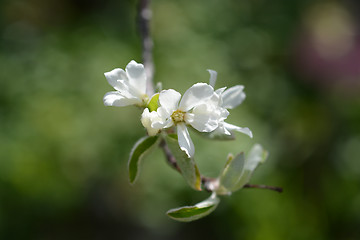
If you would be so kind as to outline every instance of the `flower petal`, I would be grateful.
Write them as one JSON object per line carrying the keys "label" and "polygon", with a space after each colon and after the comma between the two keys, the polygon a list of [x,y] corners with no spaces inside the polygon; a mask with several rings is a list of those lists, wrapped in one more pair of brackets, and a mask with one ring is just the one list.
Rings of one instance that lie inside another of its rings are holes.
{"label": "flower petal", "polygon": [[202,104],[197,106],[193,109],[192,113],[187,113],[185,118],[186,122],[196,129],[197,130],[201,132],[210,132],[214,130],[218,127],[219,116],[217,111],[210,107],[206,104]]}
{"label": "flower petal", "polygon": [[117,80],[128,80],[128,78],[124,70],[119,68],[116,68],[109,72],[104,73],[105,76],[107,80],[112,87],[117,90],[123,90],[123,84],[122,84]]}
{"label": "flower petal", "polygon": [[209,85],[212,85],[210,86],[215,87],[217,76],[217,72],[213,70],[208,69],[207,71],[210,73]]}
{"label": "flower petal", "polygon": [[142,125],[146,128],[149,136],[154,136],[158,133],[161,128],[161,127],[159,128],[153,127],[153,122],[158,120],[159,117],[158,116],[156,111],[151,112],[150,113],[148,108],[145,108],[143,112],[141,117],[141,121]]}
{"label": "flower petal", "polygon": [[196,83],[186,91],[181,100],[179,105],[179,109],[186,112],[193,108],[195,106],[205,102],[207,100],[213,95],[214,91],[213,87],[205,83]]}
{"label": "flower petal", "polygon": [[195,148],[191,139],[189,133],[185,124],[183,123],[178,123],[177,126],[178,142],[181,150],[185,151],[186,154],[191,158],[193,157],[195,152]]}
{"label": "flower petal", "polygon": [[127,98],[120,94],[120,92],[114,91],[113,91],[105,94],[103,100],[105,106],[118,106],[118,107],[131,105],[139,103],[139,100],[136,98]]}
{"label": "flower petal", "polygon": [[159,107],[156,111],[151,112],[151,114],[155,114],[156,112],[156,117],[153,117],[151,125],[151,127],[160,129],[163,128],[167,128],[173,125],[172,119],[171,119],[169,114],[167,112],[163,107]]}
{"label": "flower petal", "polygon": [[220,95],[225,91],[226,87],[222,87],[224,88],[220,88],[215,91],[215,93]]}
{"label": "flower petal", "polygon": [[247,135],[251,138],[253,138],[253,135],[250,129],[246,127],[244,128],[224,122],[223,125],[227,130],[231,132],[233,131],[237,131],[243,133]]}
{"label": "flower petal", "polygon": [[222,101],[223,99],[222,107],[229,109],[232,109],[242,103],[246,96],[244,92],[243,93],[244,86],[240,85],[236,85],[236,86],[230,88],[226,90],[222,93]]}
{"label": "flower petal", "polygon": [[178,107],[179,102],[181,97],[181,94],[176,91],[172,89],[168,89],[170,90],[164,90],[160,92],[159,101],[160,105],[166,110],[169,115],[170,116]]}
{"label": "flower petal", "polygon": [[140,94],[145,94],[146,92],[146,82],[147,80],[144,67],[143,64],[139,64],[133,60],[126,66],[126,72],[128,76],[130,85],[136,89]]}

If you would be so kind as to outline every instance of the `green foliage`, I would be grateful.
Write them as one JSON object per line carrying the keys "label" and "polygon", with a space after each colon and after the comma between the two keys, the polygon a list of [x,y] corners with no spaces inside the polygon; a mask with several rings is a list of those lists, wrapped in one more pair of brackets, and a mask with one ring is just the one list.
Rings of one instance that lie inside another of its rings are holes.
{"label": "green foliage", "polygon": [[200,173],[196,164],[193,158],[189,158],[185,152],[180,149],[177,139],[177,135],[167,135],[165,138],[166,142],[177,161],[177,163],[181,171],[181,173],[189,185],[196,190],[201,190],[201,178]]}
{"label": "green foliage", "polygon": [[159,93],[158,93],[154,95],[153,95],[150,101],[149,102],[148,107],[150,112],[155,111],[157,110],[158,106]]}
{"label": "green foliage", "polygon": [[149,154],[151,149],[158,144],[155,144],[158,142],[159,136],[145,136],[137,141],[133,147],[131,151],[130,156],[128,163],[128,169],[130,182],[133,183],[135,182],[139,174],[141,161]]}
{"label": "green foliage", "polygon": [[219,199],[216,195],[212,195],[212,196],[205,200],[193,206],[187,206],[169,210],[167,213],[168,216],[173,219],[179,221],[184,222],[188,222],[192,221],[197,220],[206,216],[215,210],[220,200]]}
{"label": "green foliage", "polygon": [[240,153],[235,157],[229,156],[226,164],[219,178],[219,186],[216,190],[217,194],[229,194],[240,189],[249,182],[252,175],[254,171],[259,164],[264,163],[268,156],[268,152],[264,150],[260,144],[255,144],[245,158],[244,153]]}
{"label": "green foliage", "polygon": [[245,161],[245,157],[244,153],[240,153],[235,157],[229,157],[227,162],[220,176],[220,186],[218,190],[217,191],[218,194],[227,194],[231,193],[230,189],[234,189],[233,188],[239,181],[242,175]]}
{"label": "green foliage", "polygon": [[262,146],[258,144],[255,144],[250,151],[246,157],[241,176],[238,180],[238,182],[229,189],[232,191],[236,191],[240,189],[246,184],[248,183],[254,171],[258,165],[265,162],[267,158],[268,154],[268,152],[262,148]]}

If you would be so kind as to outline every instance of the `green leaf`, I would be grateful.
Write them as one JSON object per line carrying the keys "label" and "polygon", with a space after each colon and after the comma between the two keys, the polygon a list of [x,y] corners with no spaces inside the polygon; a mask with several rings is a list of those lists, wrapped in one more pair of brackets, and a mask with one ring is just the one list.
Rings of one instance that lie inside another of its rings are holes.
{"label": "green leaf", "polygon": [[156,144],[155,144],[159,138],[159,136],[145,136],[137,141],[133,147],[131,151],[130,156],[128,163],[128,168],[130,183],[134,183],[137,178],[139,174],[140,163],[143,158],[147,155],[148,155],[150,151]]}
{"label": "green leaf", "polygon": [[268,156],[268,152],[265,150],[263,148],[260,144],[255,144],[248,154],[245,160],[245,164],[244,165],[242,174],[237,184],[231,189],[229,190],[234,191],[241,189],[244,185],[248,183],[254,171],[257,167],[260,164],[265,162]]}
{"label": "green leaf", "polygon": [[185,152],[180,149],[177,138],[177,135],[173,134],[165,136],[165,140],[171,152],[174,156],[181,171],[181,173],[185,179],[191,187],[197,190],[201,190],[201,178],[200,173],[196,164],[193,158],[189,158]]}
{"label": "green leaf", "polygon": [[230,189],[232,189],[236,186],[240,179],[242,175],[245,162],[245,157],[244,153],[240,153],[235,157],[232,156],[228,157],[228,160],[220,176],[220,188],[215,191],[219,194],[229,194],[231,193]]}
{"label": "green leaf", "polygon": [[157,109],[159,104],[158,101],[159,97],[159,93],[155,94],[154,94],[149,102],[148,107],[150,112],[158,110]]}
{"label": "green leaf", "polygon": [[219,199],[214,193],[212,196],[205,200],[193,206],[187,206],[169,210],[167,213],[168,216],[173,219],[179,221],[184,222],[188,222],[196,220],[204,217],[208,215],[215,210],[220,200]]}

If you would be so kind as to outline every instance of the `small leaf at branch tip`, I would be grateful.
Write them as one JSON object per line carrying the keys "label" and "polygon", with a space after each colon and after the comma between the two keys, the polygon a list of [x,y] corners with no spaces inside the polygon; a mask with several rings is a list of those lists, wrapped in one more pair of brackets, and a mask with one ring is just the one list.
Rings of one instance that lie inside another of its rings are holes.
{"label": "small leaf at branch tip", "polygon": [[244,187],[244,185],[248,183],[253,173],[259,164],[263,163],[266,159],[268,154],[267,153],[260,144],[255,144],[251,149],[247,155],[245,159],[245,162],[242,171],[241,176],[236,184],[231,188],[228,189],[231,191],[236,191]]}
{"label": "small leaf at branch tip", "polygon": [[243,152],[242,152],[236,156],[232,158],[228,158],[228,160],[220,176],[220,181],[219,188],[215,191],[219,194],[224,195],[228,195],[231,190],[235,188],[237,186],[243,175],[243,171],[245,164],[245,156]]}

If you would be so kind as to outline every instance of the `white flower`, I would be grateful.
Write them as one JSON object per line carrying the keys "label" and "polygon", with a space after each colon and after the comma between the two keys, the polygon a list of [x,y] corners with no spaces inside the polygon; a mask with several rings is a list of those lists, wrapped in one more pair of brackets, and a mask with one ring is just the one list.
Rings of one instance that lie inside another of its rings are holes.
{"label": "white flower", "polygon": [[158,122],[162,121],[161,117],[159,116],[158,112],[154,111],[151,112],[150,113],[148,108],[145,108],[142,114],[141,118],[141,122],[146,129],[147,129],[149,137],[150,136],[154,136],[158,133],[161,128],[156,128],[151,126],[153,122]]}
{"label": "white flower", "polygon": [[[214,95],[212,98],[212,103],[216,105],[221,109],[232,109],[236,107],[241,104],[244,100],[246,96],[244,92],[243,93],[244,86],[240,85],[237,85],[227,89],[225,87],[216,90]],[[227,123],[223,120],[227,119],[225,118],[219,121],[218,128],[212,133],[215,135],[222,135],[220,134],[231,135],[235,131],[243,133],[247,135],[251,138],[253,137],[251,130],[248,128],[244,128],[234,125]],[[209,82],[211,86],[215,86],[217,76],[217,72],[213,70],[208,70],[210,77]]]}
{"label": "white flower", "polygon": [[[203,83],[196,83],[186,91],[182,98],[180,93],[172,89],[161,91],[159,97],[160,106],[156,111],[149,113],[145,109],[142,118],[143,125],[147,128],[149,135],[160,129],[175,126],[177,127],[178,142],[181,149],[190,157],[194,156],[195,149],[187,128],[186,124],[190,125],[197,130],[201,132],[210,132],[215,130],[218,126],[219,120],[227,117],[228,113],[226,109],[222,112],[217,111],[215,104],[209,104],[214,93],[214,89],[210,85]],[[153,113],[153,116],[148,115]]]}
{"label": "white flower", "polygon": [[145,106],[148,100],[148,97],[146,93],[146,84],[147,80],[144,67],[142,64],[138,64],[133,59],[126,67],[125,72],[123,69],[117,68],[109,72],[104,73],[109,83],[116,91],[113,91],[106,93],[103,99],[105,106],[119,106],[117,107],[132,105]]}

